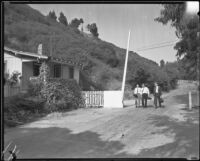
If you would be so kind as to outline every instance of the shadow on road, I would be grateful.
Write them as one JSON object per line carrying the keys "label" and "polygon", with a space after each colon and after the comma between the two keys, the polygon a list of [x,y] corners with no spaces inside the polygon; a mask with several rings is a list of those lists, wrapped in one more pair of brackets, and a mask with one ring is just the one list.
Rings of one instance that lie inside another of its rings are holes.
{"label": "shadow on road", "polygon": [[[166,134],[170,132],[175,134],[175,142],[171,143],[151,149],[145,149],[137,156],[140,157],[164,157],[183,158],[187,158],[194,157],[199,158],[199,124],[194,124],[190,119],[185,122],[177,122],[173,120],[172,120],[167,116],[153,116],[152,118],[151,116],[152,123],[159,127],[166,126],[168,127],[160,132],[158,133]],[[195,118],[198,119],[198,117]]]}
{"label": "shadow on road", "polygon": [[[76,134],[72,134],[70,130],[66,128],[58,128],[54,127],[52,128],[47,128],[43,129],[39,128],[21,128],[15,129],[15,137],[11,135],[11,131],[6,134],[10,138],[6,138],[5,146],[11,141],[12,141],[17,145],[20,150],[18,157],[21,158],[82,158],[101,157],[105,158],[110,157],[128,157],[128,155],[124,153],[119,154],[115,153],[123,149],[124,145],[117,141],[103,141],[100,139],[98,134],[89,131],[83,132]],[[13,141],[12,138],[16,138]]]}

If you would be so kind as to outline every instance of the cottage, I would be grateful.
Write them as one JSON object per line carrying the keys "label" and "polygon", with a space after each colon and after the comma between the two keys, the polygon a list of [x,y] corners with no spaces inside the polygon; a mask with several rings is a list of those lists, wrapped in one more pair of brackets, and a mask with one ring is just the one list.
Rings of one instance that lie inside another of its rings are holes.
{"label": "cottage", "polygon": [[33,53],[20,51],[8,48],[9,47],[4,47],[4,72],[9,74],[10,76],[14,71],[18,71],[21,75],[20,85],[22,90],[26,90],[27,89],[29,80],[34,78],[38,76],[39,74],[39,69],[43,61],[46,61],[50,69],[50,77],[56,78],[73,79],[75,79],[79,84],[79,75],[81,67],[81,64],[76,63],[71,60],[65,58],[61,58],[55,55],[53,56],[47,56],[42,54],[41,50],[41,46],[39,44],[38,53]]}

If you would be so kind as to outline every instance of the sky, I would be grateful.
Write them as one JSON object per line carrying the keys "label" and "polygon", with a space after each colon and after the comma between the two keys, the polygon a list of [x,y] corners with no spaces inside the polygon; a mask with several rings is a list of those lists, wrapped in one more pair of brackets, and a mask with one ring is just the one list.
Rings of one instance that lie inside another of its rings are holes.
{"label": "sky", "polygon": [[[136,51],[139,55],[147,58],[159,63],[162,58],[166,62],[171,62],[176,60],[176,50],[173,49],[174,45],[177,40],[175,33],[175,29],[168,25],[163,25],[160,23],[154,21],[154,19],[160,15],[160,11],[162,8],[162,6],[158,4],[30,4],[31,7],[39,11],[44,15],[46,15],[51,11],[55,11],[57,17],[59,17],[60,12],[63,12],[69,22],[74,18],[82,18],[84,21],[83,28],[86,33],[86,24],[96,23],[98,28],[99,38],[103,40],[114,44],[119,47],[127,49],[128,36],[129,30],[131,31],[130,40],[129,50]],[[143,50],[138,50],[141,49],[154,47],[157,46],[164,46],[166,47]],[[170,46],[165,46],[164,42],[172,42]]]}

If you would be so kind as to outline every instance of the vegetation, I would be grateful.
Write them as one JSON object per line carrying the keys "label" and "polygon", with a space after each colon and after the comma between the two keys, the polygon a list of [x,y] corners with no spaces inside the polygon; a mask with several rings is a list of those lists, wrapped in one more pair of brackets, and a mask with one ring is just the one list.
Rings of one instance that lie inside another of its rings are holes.
{"label": "vegetation", "polygon": [[55,21],[57,21],[57,17],[55,13],[55,11],[50,11],[48,15],[49,18]]}
{"label": "vegetation", "polygon": [[[71,21],[67,27],[59,22],[53,20],[47,16],[42,15],[41,13],[24,4],[5,4],[5,24],[4,40],[5,46],[20,50],[32,52],[37,52],[37,48],[38,44],[43,44],[43,55],[49,55],[50,51],[50,37],[54,32],[56,36],[52,38],[53,55],[70,60],[74,62],[82,64],[83,68],[81,72],[81,88],[84,90],[117,90],[121,89],[121,84],[122,80],[125,57],[126,50],[104,41],[99,38],[91,37],[84,33],[79,32],[78,26],[83,23],[83,19],[78,19],[76,18]],[[170,86],[170,77],[165,70],[162,70],[155,62],[142,57],[130,50],[127,72],[127,80],[126,84],[131,88],[135,85],[134,81],[137,76],[136,74],[138,70],[143,69],[148,75],[149,73],[151,79],[159,79],[159,81],[167,81],[168,87]],[[91,30],[97,37],[97,26]],[[55,16],[52,16],[55,20]]]}
{"label": "vegetation", "polygon": [[162,59],[160,62],[160,67],[163,68],[164,68],[165,64],[165,61]]}
{"label": "vegetation", "polygon": [[39,78],[42,83],[49,80],[50,76],[50,71],[49,67],[46,62],[44,62],[41,64]]}
{"label": "vegetation", "polygon": [[156,18],[155,20],[165,25],[169,22],[173,28],[174,27],[176,30],[175,34],[180,40],[174,47],[177,51],[177,57],[185,64],[184,67],[186,71],[187,77],[189,79],[196,80],[197,78],[197,70],[199,70],[199,67],[197,62],[198,58],[197,56],[199,53],[200,42],[200,38],[197,33],[200,32],[199,18],[197,14],[192,15],[186,14],[186,7],[185,3],[180,3],[176,4],[164,4],[162,9],[160,13],[160,17]]}
{"label": "vegetation", "polygon": [[43,100],[32,101],[27,99],[27,96],[23,95],[17,95],[15,96],[9,97],[4,99],[4,123],[6,127],[16,126],[30,121],[37,117],[44,115],[47,112],[44,107],[44,103]]}
{"label": "vegetation", "polygon": [[44,99],[45,99],[47,104],[46,105],[49,111],[50,110],[51,112],[56,111],[65,111],[71,109],[75,109],[79,108],[84,107],[84,102],[82,97],[80,88],[76,82],[75,80],[71,80],[61,79],[56,78],[54,79],[50,79],[43,87],[41,91],[41,94]]}
{"label": "vegetation", "polygon": [[19,83],[20,75],[22,74],[17,71],[14,71],[10,77],[8,73],[6,73],[4,77],[5,77],[6,81],[6,83],[12,86],[16,85]]}
{"label": "vegetation", "polygon": [[99,36],[98,31],[96,24],[97,23],[91,23],[93,24],[88,24],[87,27],[88,31],[90,31],[94,37],[98,37]]}
{"label": "vegetation", "polygon": [[84,23],[83,19],[81,18],[79,19],[75,18],[71,21],[70,26],[74,28],[78,28],[80,24]]}
{"label": "vegetation", "polygon": [[61,11],[60,13],[60,17],[58,18],[59,22],[66,26],[68,25],[68,23],[67,19],[63,13]]}
{"label": "vegetation", "polygon": [[[50,79],[48,75],[49,75],[49,71],[48,67],[46,63],[42,63],[40,70],[40,74],[38,78],[31,80],[29,84],[28,91],[26,94],[19,94],[15,96],[5,98],[4,105],[4,118],[6,127],[16,126],[30,121],[37,117],[43,116],[50,112],[57,111],[61,112],[73,109],[84,107],[84,102],[82,97],[80,88],[75,80],[55,79]],[[46,83],[44,82],[44,78],[46,78]]]}

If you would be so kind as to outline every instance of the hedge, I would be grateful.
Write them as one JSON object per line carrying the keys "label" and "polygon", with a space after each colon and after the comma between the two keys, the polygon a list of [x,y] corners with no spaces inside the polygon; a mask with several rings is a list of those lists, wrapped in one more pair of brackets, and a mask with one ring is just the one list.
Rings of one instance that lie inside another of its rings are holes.
{"label": "hedge", "polygon": [[4,99],[4,122],[6,126],[16,126],[18,122],[25,123],[29,121],[35,117],[35,115],[42,115],[46,113],[48,113],[47,112],[44,107],[44,100],[39,100],[36,102],[37,101],[28,100],[28,99],[21,95],[18,95],[14,96],[8,97]]}
{"label": "hedge", "polygon": [[75,109],[84,107],[84,101],[81,94],[81,90],[79,86],[75,80],[58,78],[50,78],[48,82],[46,82],[46,85],[44,85],[41,91],[41,95],[46,101],[46,106],[51,112],[56,111],[65,111],[71,109]]}

